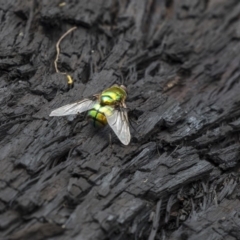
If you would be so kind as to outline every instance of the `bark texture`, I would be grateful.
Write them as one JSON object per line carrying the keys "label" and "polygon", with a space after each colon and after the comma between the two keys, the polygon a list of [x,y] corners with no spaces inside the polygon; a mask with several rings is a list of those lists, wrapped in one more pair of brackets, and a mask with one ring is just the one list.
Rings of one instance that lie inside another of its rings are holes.
{"label": "bark texture", "polygon": [[[54,240],[73,239],[91,240],[160,239],[217,239],[240,240],[240,189],[239,184],[240,78],[240,0],[90,0],[72,1],[2,0],[0,6],[0,195],[0,238],[13,240],[48,239]],[[48,117],[49,113],[54,109],[100,92],[113,84],[123,82],[128,87],[127,103],[131,125],[132,140],[129,146],[123,146],[115,135],[109,140],[110,127],[95,130],[82,115],[75,117]],[[60,37],[73,26],[79,27],[63,40],[60,47],[59,69],[70,74],[74,80],[74,88],[68,88],[66,76],[55,72],[53,63],[56,55],[55,45]]]}

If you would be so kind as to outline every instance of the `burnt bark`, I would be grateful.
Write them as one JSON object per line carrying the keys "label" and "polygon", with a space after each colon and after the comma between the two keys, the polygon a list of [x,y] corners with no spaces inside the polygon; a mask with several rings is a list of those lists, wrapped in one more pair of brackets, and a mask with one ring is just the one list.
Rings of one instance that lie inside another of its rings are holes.
{"label": "burnt bark", "polygon": [[[125,0],[39,1],[9,1],[1,1],[0,14],[0,78],[0,235],[1,239],[150,239],[240,239],[239,165],[240,97],[240,23],[240,4],[238,0]],[[83,115],[72,117],[49,117],[49,113],[54,109],[100,92],[115,83],[124,83],[128,90],[127,106],[131,125],[132,140],[128,146],[123,146],[109,128],[94,129]],[[56,55],[55,45],[60,37],[73,26],[78,27],[60,43],[59,69],[71,75],[75,85],[69,89],[66,76],[55,72],[53,63]]]}

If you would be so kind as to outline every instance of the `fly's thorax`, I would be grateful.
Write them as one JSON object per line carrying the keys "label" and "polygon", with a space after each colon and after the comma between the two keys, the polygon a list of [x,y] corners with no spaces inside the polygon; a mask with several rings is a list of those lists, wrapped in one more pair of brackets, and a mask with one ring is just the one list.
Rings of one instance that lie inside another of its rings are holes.
{"label": "fly's thorax", "polygon": [[96,103],[91,110],[88,111],[88,119],[92,122],[93,122],[94,127],[102,127],[106,125],[107,124],[107,120],[106,116],[107,116],[111,115],[114,109],[110,106],[102,106],[98,103]]}
{"label": "fly's thorax", "polygon": [[100,101],[101,105],[115,105],[126,100],[127,94],[125,90],[121,87],[117,85],[113,85],[113,86],[103,91],[101,95],[100,96]]}

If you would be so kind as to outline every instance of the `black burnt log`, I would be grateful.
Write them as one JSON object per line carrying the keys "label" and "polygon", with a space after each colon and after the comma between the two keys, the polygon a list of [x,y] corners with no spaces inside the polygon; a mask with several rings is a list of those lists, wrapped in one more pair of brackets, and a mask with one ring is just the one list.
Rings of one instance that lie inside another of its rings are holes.
{"label": "black burnt log", "polygon": [[[18,1],[1,1],[0,16],[0,223],[0,239],[56,239],[111,240],[142,239],[240,239],[240,190],[239,186],[240,146],[239,140],[240,124],[240,5],[239,0],[131,0],[33,1],[28,0]],[[131,127],[132,140],[128,146],[122,145],[110,128],[96,129],[89,124],[84,114],[66,117],[49,117],[50,112],[59,107],[96,94],[116,83],[126,85],[128,90],[127,106]],[[78,27],[61,41],[58,67],[61,72],[67,72],[74,80],[74,84],[70,89],[65,75],[56,72],[54,65],[56,54],[56,43],[65,32],[74,26]]]}

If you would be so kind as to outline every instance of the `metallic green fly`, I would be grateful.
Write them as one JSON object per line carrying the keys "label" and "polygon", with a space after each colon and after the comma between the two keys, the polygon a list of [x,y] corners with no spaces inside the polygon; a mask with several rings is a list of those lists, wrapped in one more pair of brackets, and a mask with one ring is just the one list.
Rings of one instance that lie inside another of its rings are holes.
{"label": "metallic green fly", "polygon": [[93,123],[94,127],[109,125],[115,133],[119,139],[124,145],[128,145],[130,141],[131,137],[129,128],[129,124],[125,101],[127,96],[127,91],[125,86],[121,85],[114,85],[109,88],[105,89],[102,93],[94,95],[93,97],[84,99],[81,101],[66,105],[54,110],[50,114],[50,116],[62,116],[74,114],[78,114],[83,112],[88,111],[88,117]]}

